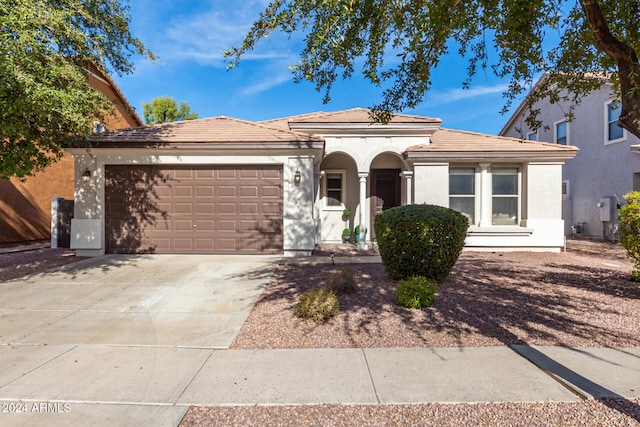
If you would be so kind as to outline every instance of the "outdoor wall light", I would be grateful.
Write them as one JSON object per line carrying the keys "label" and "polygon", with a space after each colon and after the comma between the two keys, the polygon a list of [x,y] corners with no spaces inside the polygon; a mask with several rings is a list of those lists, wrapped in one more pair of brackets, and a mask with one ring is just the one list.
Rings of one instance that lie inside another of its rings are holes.
{"label": "outdoor wall light", "polygon": [[81,177],[82,181],[82,182],[87,183],[91,181],[91,173],[89,169],[85,169],[85,171],[83,172]]}
{"label": "outdoor wall light", "polygon": [[296,170],[294,177],[294,183],[297,185],[299,185],[301,181],[301,172],[298,170]]}

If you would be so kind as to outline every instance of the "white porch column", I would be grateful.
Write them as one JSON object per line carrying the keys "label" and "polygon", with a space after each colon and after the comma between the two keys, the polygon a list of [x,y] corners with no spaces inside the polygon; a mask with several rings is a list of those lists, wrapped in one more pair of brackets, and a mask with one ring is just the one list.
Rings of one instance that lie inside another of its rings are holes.
{"label": "white porch column", "polygon": [[401,176],[404,180],[405,184],[404,189],[405,187],[405,196],[404,205],[408,205],[413,204],[413,190],[412,186],[413,182],[413,171],[401,171]]}
{"label": "white porch column", "polygon": [[321,219],[320,215],[321,205],[321,183],[324,175],[324,171],[320,171],[318,164],[314,171],[314,189],[315,193],[314,202],[314,208],[313,210],[315,226],[315,241],[316,245],[321,243],[322,236],[321,235]]}
{"label": "white porch column", "polygon": [[358,248],[363,249],[369,249],[366,240],[366,205],[367,185],[367,181],[368,173],[358,173],[360,186],[359,195],[359,207],[360,205],[359,214],[360,236],[360,240],[358,244]]}
{"label": "white porch column", "polygon": [[491,196],[492,192],[491,185],[491,181],[489,171],[490,163],[481,163],[479,165],[481,170],[480,173],[480,210],[479,227],[489,227],[492,225],[491,216]]}

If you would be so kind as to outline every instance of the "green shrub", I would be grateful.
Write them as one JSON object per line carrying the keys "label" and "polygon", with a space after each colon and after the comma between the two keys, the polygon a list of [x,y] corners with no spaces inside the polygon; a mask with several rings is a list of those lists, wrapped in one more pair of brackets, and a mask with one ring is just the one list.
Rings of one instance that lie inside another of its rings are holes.
{"label": "green shrub", "polygon": [[623,196],[628,203],[620,207],[618,213],[618,217],[620,221],[620,231],[621,245],[626,249],[627,253],[635,262],[631,278],[633,281],[640,282],[640,192],[635,191]]}
{"label": "green shrub", "polygon": [[384,266],[394,280],[398,280],[416,276],[422,276],[439,281],[447,277],[455,264],[463,248],[468,227],[468,219],[458,212],[448,208],[431,205],[409,205],[388,209],[375,216],[374,227],[379,250]]}
{"label": "green shrub", "polygon": [[356,273],[354,269],[350,267],[342,267],[335,271],[331,272],[329,278],[329,286],[330,290],[334,291],[338,296],[355,293],[357,291],[356,280]]}
{"label": "green shrub", "polygon": [[414,277],[399,281],[397,290],[395,294],[395,298],[398,305],[410,308],[418,309],[429,306],[431,305],[438,290],[438,285],[434,280],[423,277]]}
{"label": "green shrub", "polygon": [[314,287],[299,296],[298,304],[294,313],[297,317],[313,321],[317,323],[322,323],[339,313],[339,307],[338,298],[335,292],[322,287]]}

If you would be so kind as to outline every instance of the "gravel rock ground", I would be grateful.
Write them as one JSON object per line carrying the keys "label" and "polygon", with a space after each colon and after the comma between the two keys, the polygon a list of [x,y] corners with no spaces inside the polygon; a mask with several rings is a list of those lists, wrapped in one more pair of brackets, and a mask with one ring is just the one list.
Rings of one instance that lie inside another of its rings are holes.
{"label": "gravel rock ground", "polygon": [[0,282],[15,279],[27,275],[40,273],[64,265],[86,259],[83,257],[76,257],[75,250],[60,248],[42,248],[33,250],[5,253],[0,253]]}
{"label": "gravel rock ground", "polygon": [[537,404],[503,403],[459,404],[368,405],[355,406],[349,405],[275,406],[227,407],[199,407],[190,409],[183,419],[180,425],[184,427],[209,426],[318,426],[326,427],[335,426],[433,426],[441,427],[484,426],[522,427],[575,426],[629,427],[640,425],[640,401],[609,400],[574,403],[559,403],[549,402]]}
{"label": "gravel rock ground", "polygon": [[414,310],[396,306],[394,299],[395,284],[380,264],[349,264],[357,272],[358,292],[340,297],[340,314],[322,325],[296,318],[293,313],[299,295],[313,286],[327,284],[330,273],[341,267],[335,266],[281,265],[247,319],[231,347],[237,349],[380,347],[421,347],[496,346],[516,344],[589,347],[640,347],[640,285],[627,280],[633,266],[620,250],[606,244],[562,253],[488,253],[464,252],[447,280],[442,283],[436,300],[430,308]]}

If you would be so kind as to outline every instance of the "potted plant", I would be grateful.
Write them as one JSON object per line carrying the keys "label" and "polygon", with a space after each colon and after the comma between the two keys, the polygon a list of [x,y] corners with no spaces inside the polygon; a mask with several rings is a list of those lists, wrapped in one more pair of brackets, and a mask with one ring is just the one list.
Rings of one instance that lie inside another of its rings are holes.
{"label": "potted plant", "polygon": [[347,218],[349,217],[351,212],[350,213],[350,209],[346,208],[343,211],[343,215],[346,219]]}
{"label": "potted plant", "polygon": [[[357,225],[355,228],[355,235],[356,243],[359,243],[361,238],[360,235],[360,225]],[[365,236],[367,232],[367,228],[365,227],[364,227],[364,232]]]}
{"label": "potted plant", "polygon": [[351,231],[349,228],[345,228],[342,233],[343,243],[349,243],[350,241]]}

